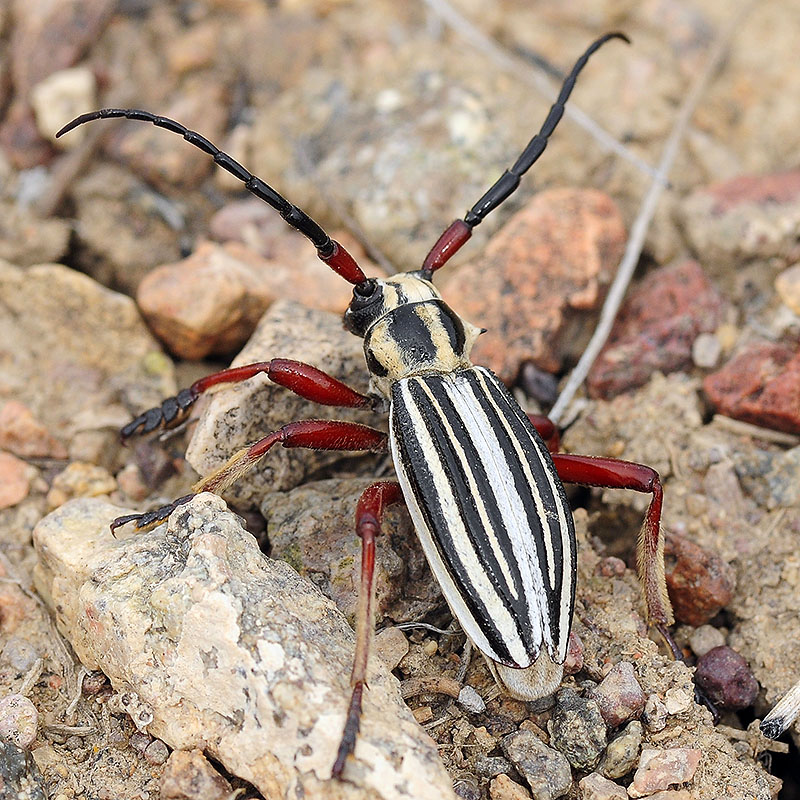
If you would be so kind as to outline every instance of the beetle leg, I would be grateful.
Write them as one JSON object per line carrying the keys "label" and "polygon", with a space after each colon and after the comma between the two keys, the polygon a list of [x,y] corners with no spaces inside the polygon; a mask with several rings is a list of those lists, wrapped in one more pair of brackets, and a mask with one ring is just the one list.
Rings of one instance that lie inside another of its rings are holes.
{"label": "beetle leg", "polygon": [[288,448],[298,447],[322,450],[384,452],[387,448],[388,434],[365,425],[347,422],[327,420],[305,420],[288,424],[235,454],[219,468],[193,486],[192,493],[154,511],[117,518],[111,524],[112,532],[123,525],[133,521],[135,530],[140,531],[151,529],[165,520],[176,507],[186,502],[199,492],[208,491],[220,494],[253,467],[276,443]]}
{"label": "beetle leg", "polygon": [[526,414],[533,426],[542,438],[551,454],[557,453],[560,445],[560,434],[556,425],[548,417],[534,414]]}
{"label": "beetle leg", "polygon": [[372,636],[374,609],[374,590],[375,540],[380,532],[383,513],[386,506],[403,500],[400,484],[393,482],[376,482],[365,489],[359,500],[356,512],[356,533],[361,539],[361,573],[358,606],[356,616],[356,645],[353,668],[351,676],[352,692],[342,738],[332,772],[333,777],[341,777],[348,756],[353,753],[360,725],[363,691],[365,686],[370,642]]}
{"label": "beetle leg", "polygon": [[161,405],[148,410],[122,428],[120,434],[123,441],[135,433],[144,434],[159,428],[173,428],[187,417],[190,408],[203,393],[215,386],[242,382],[258,374],[266,374],[270,380],[289,389],[301,397],[323,405],[358,408],[370,408],[373,404],[373,398],[356,391],[332,376],[308,364],[288,359],[277,358],[270,360],[226,369],[199,379],[188,388],[181,390],[178,394],[163,401]]}
{"label": "beetle leg", "polygon": [[649,622],[655,625],[666,638],[671,639],[666,629],[674,620],[666,586],[664,560],[664,538],[660,527],[663,493],[659,476],[655,470],[645,465],[609,458],[560,454],[553,454],[553,461],[560,477],[564,482],[575,483],[605,488],[621,488],[653,494],[637,544],[637,566],[645,598]]}

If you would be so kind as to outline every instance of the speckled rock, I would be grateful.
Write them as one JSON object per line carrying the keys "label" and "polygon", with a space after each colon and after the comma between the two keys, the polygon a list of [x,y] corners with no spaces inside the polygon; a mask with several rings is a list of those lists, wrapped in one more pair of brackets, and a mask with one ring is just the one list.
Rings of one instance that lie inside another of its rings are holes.
{"label": "speckled rock", "polygon": [[224,800],[230,796],[231,790],[230,784],[208,761],[200,750],[176,750],[170,756],[161,781],[160,791],[162,800]]}
{"label": "speckled rock", "polygon": [[702,757],[701,750],[688,748],[672,748],[663,750],[655,749],[643,749],[638,767],[631,785],[627,791],[632,798],[637,798],[652,794],[656,791],[667,789],[671,786],[691,781]]}
{"label": "speckled rock", "polygon": [[[360,576],[360,541],[355,534],[354,523],[357,501],[369,481],[357,479],[336,479],[309,483],[287,492],[268,492],[258,507],[266,521],[272,556],[286,561],[333,600],[350,621],[354,622]],[[406,510],[401,505],[387,508],[382,527],[382,534],[376,542],[376,565],[374,582],[376,594],[376,619],[380,621],[390,608],[393,622],[407,622],[424,618],[442,602],[441,593],[429,570]]]}
{"label": "speckled rock", "polygon": [[353,633],[331,603],[283,563],[266,559],[219,498],[205,493],[177,510],[166,527],[125,539],[112,539],[106,525],[121,510],[97,500],[74,500],[43,520],[34,533],[40,561],[36,574],[37,589],[56,610],[58,624],[87,668],[104,670],[115,687],[126,690],[132,708],[148,710],[152,717],[147,729],[175,749],[201,747],[234,774],[246,778],[268,797],[301,793],[312,798],[452,798],[451,784],[428,737],[419,729],[401,699],[396,682],[377,659],[371,662],[369,684],[355,757],[346,767],[347,782],[330,781],[330,772],[342,730],[348,698]]}
{"label": "speckled rock", "polygon": [[559,370],[570,337],[564,335],[602,301],[606,287],[621,255],[625,232],[619,211],[608,196],[594,190],[554,189],[539,194],[493,238],[480,258],[460,268],[446,284],[443,292],[446,300],[458,314],[489,331],[478,340],[473,351],[474,361],[492,368],[505,382],[514,381],[523,361],[529,360],[550,372]]}
{"label": "speckled rock", "polygon": [[15,800],[46,800],[45,789],[39,769],[30,754],[13,743],[0,739],[0,785],[7,794]]}
{"label": "speckled rock", "polygon": [[731,601],[735,586],[735,570],[715,553],[709,552],[686,538],[674,534],[666,536],[665,553],[667,587],[677,621],[696,626],[706,623]]}
{"label": "speckled rock", "polygon": [[[196,426],[186,455],[189,462],[200,475],[208,475],[239,449],[294,420],[313,418],[329,418],[358,421],[385,429],[385,423],[380,415],[313,404],[268,381],[263,374],[215,392]],[[279,357],[296,359],[316,366],[361,391],[367,391],[368,381],[361,341],[343,329],[340,317],[324,312],[315,312],[290,301],[277,301],[264,316],[249,343],[232,362],[233,366]],[[242,507],[256,507],[268,492],[286,490],[297,485],[316,470],[348,456],[340,453],[276,447],[254,470],[227,491],[226,496]]]}
{"label": "speckled rock", "polygon": [[740,710],[751,706],[758,695],[759,687],[757,682],[744,658],[730,647],[723,645],[710,650],[698,659],[695,675],[696,683],[708,696],[711,701],[723,709],[732,710]]}
{"label": "speckled rock", "polygon": [[59,265],[42,265],[23,270],[0,261],[0,294],[3,298],[0,321],[0,395],[11,396],[25,404],[32,414],[55,436],[67,444],[71,455],[75,458],[89,437],[100,436],[100,450],[115,450],[119,447],[116,429],[130,418],[126,406],[147,408],[175,390],[172,365],[159,359],[161,350],[142,321],[131,299],[102,287],[87,276]]}
{"label": "speckled rock", "polygon": [[531,790],[534,800],[555,800],[568,792],[572,784],[572,778],[569,763],[561,753],[546,745],[531,731],[521,730],[503,737],[502,744],[503,751],[527,782]]}
{"label": "speckled rock", "polygon": [[800,225],[800,170],[795,169],[766,175],[744,175],[698,189],[680,204],[680,218],[694,250],[714,276],[725,277],[726,270],[744,260],[777,256],[789,264],[798,257],[797,241],[792,232]]}
{"label": "speckled rock", "polygon": [[29,698],[17,693],[13,693],[0,698],[0,740],[12,743],[18,747],[26,750],[30,748],[36,738],[38,731],[38,711]]}
{"label": "speckled rock", "polygon": [[551,720],[547,723],[552,746],[565,755],[574,768],[586,771],[594,768],[599,762],[607,743],[606,725],[598,705],[594,700],[582,697],[571,689],[563,689],[556,695],[556,703]]}
{"label": "speckled rock", "polygon": [[598,769],[601,774],[608,778],[616,779],[623,777],[633,770],[638,760],[643,738],[643,724],[637,720],[633,720],[623,729],[622,733],[610,741]]}
{"label": "speckled rock", "polygon": [[592,367],[587,380],[591,396],[608,398],[647,382],[653,372],[669,373],[688,367],[692,361],[692,344],[701,332],[713,332],[721,321],[723,301],[696,261],[686,261],[678,264],[660,268],[648,274],[641,285],[630,293],[617,316],[608,341]]}
{"label": "speckled rock", "polygon": [[713,406],[720,413],[758,425],[794,433],[800,433],[800,357],[795,348],[780,344],[765,343],[752,346],[727,363],[718,371],[704,378],[703,388]]}
{"label": "speckled rock", "polygon": [[626,660],[614,665],[599,685],[590,692],[590,696],[597,704],[606,723],[610,727],[616,727],[631,719],[638,718],[644,707],[646,698],[637,680],[632,664]]}

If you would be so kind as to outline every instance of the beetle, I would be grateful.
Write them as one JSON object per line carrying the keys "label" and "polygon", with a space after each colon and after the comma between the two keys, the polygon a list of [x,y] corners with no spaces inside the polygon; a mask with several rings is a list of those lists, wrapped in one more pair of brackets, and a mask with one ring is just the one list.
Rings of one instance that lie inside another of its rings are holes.
{"label": "beetle", "polygon": [[213,386],[242,381],[260,373],[306,399],[320,404],[366,409],[389,403],[389,433],[356,423],[326,420],[292,421],[240,451],[193,487],[192,493],[154,511],[121,517],[112,522],[112,530],[131,522],[140,531],[162,523],[174,509],[202,490],[222,493],[275,446],[391,453],[398,479],[368,485],[358,501],[355,526],[362,552],[351,699],[332,775],[339,777],[355,747],[359,726],[373,616],[375,542],[386,506],[405,501],[432,571],[455,618],[485,659],[498,684],[514,697],[528,701],[552,694],[561,682],[574,607],[577,566],[575,531],[562,482],[640,491],[652,495],[637,546],[638,564],[649,620],[665,634],[673,619],[665,584],[661,524],[662,489],[658,474],[648,466],[611,459],[557,453],[558,433],[549,419],[526,415],[503,384],[489,370],[471,363],[470,351],[481,330],[456,315],[432,283],[433,276],[471,236],[473,228],[515,191],[524,175],[545,150],[578,76],[592,54],[610,39],[629,40],[616,31],[595,40],[573,66],[540,129],[515,161],[464,216],[451,224],[432,247],[420,268],[383,279],[368,278],[343,246],[329,237],[319,224],[203,136],[170,119],[137,109],[108,108],[78,116],[56,135],[93,120],[122,117],[144,121],[179,134],[244,183],[245,188],[277,210],[284,220],[314,243],[319,258],[355,288],[343,324],[362,340],[372,388],[362,395],[314,366],[282,358],[223,370],[203,378],[133,420],[121,430],[122,439],[181,423],[198,397]]}

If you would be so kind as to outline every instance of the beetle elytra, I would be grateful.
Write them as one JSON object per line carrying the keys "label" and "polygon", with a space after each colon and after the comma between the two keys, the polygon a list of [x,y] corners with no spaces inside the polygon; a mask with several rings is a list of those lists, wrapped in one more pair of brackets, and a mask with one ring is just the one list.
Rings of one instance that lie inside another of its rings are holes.
{"label": "beetle elytra", "polygon": [[[518,158],[463,217],[446,228],[419,269],[383,279],[368,278],[347,251],[306,214],[201,135],[172,120],[136,109],[105,109],[80,116],[64,127],[58,135],[94,119],[120,117],[145,121],[182,135],[189,143],[203,150],[314,244],[320,259],[355,287],[344,320],[345,326],[363,341],[372,394],[361,394],[313,366],[281,358],[224,370],[204,378],[131,421],[122,431],[123,438],[179,423],[202,393],[214,386],[241,381],[260,373],[311,402],[342,407],[364,408],[389,401],[389,433],[355,423],[320,420],[293,421],[238,452],[192,490],[221,493],[276,446],[391,453],[399,481],[374,482],[362,494],[356,511],[356,531],[362,542],[361,580],[351,698],[333,774],[339,777],[356,745],[371,637],[375,546],[385,506],[405,501],[432,570],[451,609],[467,636],[485,657],[498,683],[514,697],[529,700],[551,694],[561,682],[575,600],[576,552],[574,526],[561,482],[631,489],[652,495],[638,544],[638,565],[650,621],[663,629],[673,621],[665,584],[660,523],[662,495],[658,473],[646,466],[616,460],[555,453],[558,434],[547,418],[529,418],[490,370],[472,364],[468,355],[480,331],[451,310],[432,283],[433,274],[470,238],[472,230],[516,189],[522,176],[541,155],[560,118],[578,75],[592,54],[609,39],[627,37],[612,32],[597,39],[575,63],[545,121]],[[141,530],[161,522],[192,494],[153,512],[117,518],[111,528],[132,522]]]}

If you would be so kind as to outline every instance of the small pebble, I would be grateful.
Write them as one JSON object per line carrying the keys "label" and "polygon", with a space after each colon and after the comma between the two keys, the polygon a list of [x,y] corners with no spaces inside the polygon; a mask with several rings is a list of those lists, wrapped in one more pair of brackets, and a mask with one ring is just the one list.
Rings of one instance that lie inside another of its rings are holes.
{"label": "small pebble", "polygon": [[629,720],[639,717],[645,706],[646,698],[636,677],[633,666],[630,662],[624,661],[615,665],[592,692],[590,696],[598,705],[604,720],[609,727],[616,727]]}
{"label": "small pebble", "polygon": [[462,773],[453,785],[453,790],[456,796],[464,800],[481,800],[481,792],[478,786],[477,780],[473,776]]}
{"label": "small pebble", "polygon": [[580,796],[581,800],[627,800],[628,796],[624,788],[597,773],[591,773],[580,780],[579,784]]}
{"label": "small pebble", "polygon": [[9,636],[2,650],[2,662],[7,664],[13,668],[17,673],[20,676],[27,672],[33,665],[39,657],[39,653],[33,644],[20,636],[13,635]]}
{"label": "small pebble", "polygon": [[723,645],[711,649],[698,659],[695,675],[696,684],[706,693],[710,700],[721,708],[729,710],[741,710],[753,704],[758,694],[759,686],[745,659],[730,647]]}
{"label": "small pebble", "polygon": [[7,741],[24,750],[28,750],[36,739],[38,728],[38,713],[32,702],[23,695],[15,693],[7,695],[0,700],[0,739]]}
{"label": "small pebble", "polygon": [[8,400],[0,409],[0,449],[6,450],[22,458],[48,458],[63,459],[67,457],[67,451],[63,444],[54,438],[43,424],[36,418],[28,407],[16,400]]}
{"label": "small pebble", "polygon": [[166,745],[160,739],[155,739],[148,745],[144,751],[144,757],[147,762],[153,765],[160,765],[165,763],[169,756],[169,751]]}
{"label": "small pebble", "polygon": [[130,736],[129,743],[132,748],[142,755],[153,740],[152,737],[147,734],[136,731]]}
{"label": "small pebble", "polygon": [[633,770],[638,760],[643,738],[643,724],[637,720],[633,720],[625,728],[622,733],[609,743],[604,756],[599,766],[599,770],[605,777],[614,779],[623,777]]}
{"label": "small pebble", "polygon": [[104,468],[90,463],[76,461],[70,464],[60,473],[54,479],[50,490],[47,495],[48,506],[51,510],[59,507],[70,499],[77,497],[95,497],[109,494],[117,488],[117,483],[113,476]]}
{"label": "small pebble", "polygon": [[501,742],[504,753],[529,785],[533,795],[538,800],[554,800],[566,794],[572,786],[572,775],[569,763],[561,753],[546,745],[532,731],[520,730],[504,737]]}
{"label": "small pebble", "polygon": [[777,276],[774,284],[777,292],[782,302],[796,314],[800,314],[800,263],[793,265],[786,269]]}
{"label": "small pebble", "polygon": [[423,651],[427,656],[431,656],[435,655],[438,651],[438,644],[435,640],[431,639],[425,642],[423,646]]}
{"label": "small pebble", "polygon": [[685,712],[690,709],[694,701],[694,687],[691,682],[687,682],[679,686],[672,687],[665,692],[664,704],[667,714],[672,715],[677,715]]}
{"label": "small pebble", "polygon": [[641,754],[638,767],[631,785],[628,789],[630,797],[637,798],[652,794],[657,791],[667,789],[672,785],[686,783],[692,779],[702,756],[701,750],[692,748],[674,748],[665,750],[649,749],[644,749]]}
{"label": "small pebble", "polygon": [[508,775],[500,774],[490,782],[489,793],[490,800],[530,800],[531,796],[529,792],[522,786],[509,778]]}
{"label": "small pebble", "polygon": [[0,451],[0,509],[13,507],[23,500],[28,494],[30,490],[30,475],[31,469],[27,463],[8,453]]}
{"label": "small pebble", "polygon": [[375,650],[384,662],[389,670],[394,670],[399,664],[402,659],[409,651],[409,643],[403,631],[397,627],[391,626],[380,631],[375,637],[374,644]]}
{"label": "small pebble", "polygon": [[666,706],[656,694],[652,694],[648,696],[642,716],[643,721],[649,731],[654,733],[659,732],[665,728],[668,714]]}
{"label": "small pebble", "polygon": [[486,709],[486,703],[477,691],[469,685],[465,685],[459,693],[457,700],[458,704],[467,711],[478,714],[483,713]]}
{"label": "small pebble", "polygon": [[721,631],[716,627],[709,625],[702,625],[693,631],[689,637],[689,645],[696,656],[701,657],[711,650],[725,644],[725,638]]}
{"label": "small pebble", "polygon": [[547,723],[551,739],[551,745],[566,756],[570,764],[577,769],[586,770],[593,769],[599,762],[607,743],[607,734],[606,725],[598,705],[594,700],[582,697],[570,689],[563,689],[556,695],[556,703],[551,720]]}
{"label": "small pebble", "polygon": [[621,577],[625,572],[627,568],[625,562],[620,558],[613,556],[609,556],[601,559],[598,563],[596,570],[597,574],[606,577]]}
{"label": "small pebble", "polygon": [[82,685],[82,691],[86,696],[91,696],[96,694],[109,685],[107,677],[103,672],[97,671],[90,673],[83,678]]}
{"label": "small pebble", "polygon": [[709,369],[716,367],[719,362],[722,350],[722,345],[719,339],[714,333],[702,332],[697,336],[692,344],[692,359],[695,365],[700,368]]}
{"label": "small pebble", "polygon": [[485,778],[492,778],[500,775],[504,775],[513,769],[512,765],[507,759],[500,756],[483,756],[475,760],[475,769],[478,775]]}

